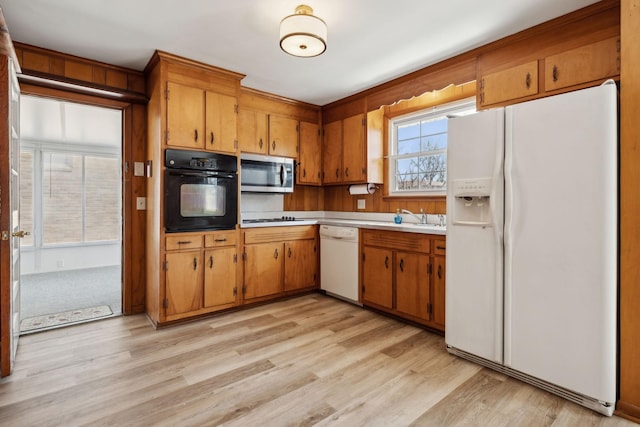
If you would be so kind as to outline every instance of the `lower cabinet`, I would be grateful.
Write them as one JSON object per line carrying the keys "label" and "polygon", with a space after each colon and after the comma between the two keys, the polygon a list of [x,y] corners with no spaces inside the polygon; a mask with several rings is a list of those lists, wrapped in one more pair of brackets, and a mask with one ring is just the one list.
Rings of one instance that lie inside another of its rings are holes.
{"label": "lower cabinet", "polygon": [[414,233],[372,230],[363,230],[361,241],[361,300],[363,304],[425,325],[444,332],[445,286],[445,237],[441,236]]}
{"label": "lower cabinet", "polygon": [[266,227],[247,229],[243,232],[244,242],[243,262],[244,266],[244,279],[242,288],[244,301],[257,301],[316,288],[318,283],[318,242],[316,226],[293,226],[291,227]]}
{"label": "lower cabinet", "polygon": [[165,316],[160,316],[161,322],[168,322],[235,306],[238,302],[237,293],[237,230],[203,233],[183,233],[168,235],[165,239],[165,258],[162,267],[164,271],[164,297],[162,301]]}

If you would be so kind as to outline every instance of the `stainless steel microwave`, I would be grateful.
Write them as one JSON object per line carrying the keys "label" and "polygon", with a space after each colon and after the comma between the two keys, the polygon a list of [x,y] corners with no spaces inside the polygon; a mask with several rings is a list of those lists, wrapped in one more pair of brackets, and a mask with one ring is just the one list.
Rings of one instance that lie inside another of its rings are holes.
{"label": "stainless steel microwave", "polygon": [[242,153],[241,158],[240,178],[241,192],[270,193],[293,193],[294,181],[295,160],[290,158],[262,155],[258,154]]}

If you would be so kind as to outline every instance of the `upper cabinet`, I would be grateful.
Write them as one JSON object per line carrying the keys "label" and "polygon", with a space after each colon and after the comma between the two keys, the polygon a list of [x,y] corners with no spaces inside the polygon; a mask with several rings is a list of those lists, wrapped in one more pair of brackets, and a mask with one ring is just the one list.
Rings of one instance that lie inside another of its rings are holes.
{"label": "upper cabinet", "polygon": [[238,117],[238,130],[240,150],[244,152],[248,152],[262,154],[268,154],[268,136],[267,132],[268,126],[268,116],[266,113],[240,107]]}
{"label": "upper cabinet", "polygon": [[478,108],[487,108],[519,102],[598,84],[609,78],[619,79],[620,71],[620,39],[618,35],[606,39],[584,44],[574,48],[548,54],[544,47],[540,47],[538,52],[531,53],[522,63],[505,68],[495,64],[496,58],[503,54],[499,51],[483,55],[478,58]]}
{"label": "upper cabinet", "polygon": [[275,115],[269,115],[269,154],[286,157],[297,158],[298,154],[298,120],[286,117]]}
{"label": "upper cabinet", "polygon": [[237,135],[236,131],[237,103],[236,97],[169,81],[166,90],[167,126],[165,133],[165,138],[167,146],[235,153],[237,148]]}
{"label": "upper cabinet", "polygon": [[358,114],[324,124],[323,157],[323,184],[382,183],[382,144],[383,110],[379,109],[366,114]]}

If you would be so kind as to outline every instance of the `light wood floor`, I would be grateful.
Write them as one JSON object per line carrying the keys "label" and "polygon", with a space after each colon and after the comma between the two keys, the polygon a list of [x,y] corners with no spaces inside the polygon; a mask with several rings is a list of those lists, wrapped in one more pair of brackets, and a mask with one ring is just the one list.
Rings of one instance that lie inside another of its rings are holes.
{"label": "light wood floor", "polygon": [[13,376],[0,381],[0,426],[64,426],[87,425],[147,426],[152,425],[302,426],[315,425],[374,426],[524,426],[621,426],[636,425],[617,417],[608,418],[523,383],[448,354],[442,337],[319,294],[315,294],[156,331],[143,316],[120,317],[22,337]]}

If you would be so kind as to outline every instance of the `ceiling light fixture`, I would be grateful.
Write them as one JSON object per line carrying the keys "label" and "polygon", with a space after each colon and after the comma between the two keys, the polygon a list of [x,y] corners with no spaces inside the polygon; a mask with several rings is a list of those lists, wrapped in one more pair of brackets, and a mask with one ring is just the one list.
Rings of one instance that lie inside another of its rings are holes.
{"label": "ceiling light fixture", "polygon": [[327,30],[326,23],[321,19],[313,15],[313,9],[306,5],[298,5],[295,10],[295,14],[285,17],[280,24],[280,46],[282,50],[291,55],[301,57],[312,57],[320,55],[326,50]]}

